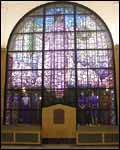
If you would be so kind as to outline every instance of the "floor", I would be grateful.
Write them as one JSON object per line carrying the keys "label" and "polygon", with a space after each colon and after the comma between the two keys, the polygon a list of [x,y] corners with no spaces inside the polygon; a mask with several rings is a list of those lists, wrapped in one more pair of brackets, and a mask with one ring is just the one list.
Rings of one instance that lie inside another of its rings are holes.
{"label": "floor", "polygon": [[73,145],[59,144],[58,145],[54,144],[47,144],[49,145],[46,144],[44,145],[39,146],[37,145],[31,145],[33,146],[28,145],[24,146],[18,145],[3,145],[2,144],[1,149],[119,149],[119,147],[117,146],[81,146]]}

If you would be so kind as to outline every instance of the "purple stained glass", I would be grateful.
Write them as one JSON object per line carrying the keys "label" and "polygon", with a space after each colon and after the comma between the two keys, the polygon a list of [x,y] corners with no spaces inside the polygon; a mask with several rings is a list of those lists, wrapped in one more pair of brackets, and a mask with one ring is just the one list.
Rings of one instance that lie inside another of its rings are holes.
{"label": "purple stained glass", "polygon": [[89,63],[88,61],[87,63],[87,57],[88,59],[87,55],[87,51],[83,50],[79,51],[77,51],[77,68],[87,68]]}
{"label": "purple stained glass", "polygon": [[100,87],[104,87],[109,88],[114,86],[114,79],[113,72],[109,69],[101,69],[97,71],[97,73],[99,76],[99,85]]}
{"label": "purple stained glass", "polygon": [[95,49],[96,47],[96,32],[88,32],[87,35],[87,49]]}
{"label": "purple stained glass", "polygon": [[69,32],[65,33],[64,43],[65,49],[74,49],[74,32]]}
{"label": "purple stained glass", "polygon": [[99,66],[99,53],[98,55],[99,51],[93,50],[95,51],[87,51],[87,58],[88,64],[88,68],[98,68]]}
{"label": "purple stained glass", "polygon": [[81,69],[83,70],[78,69],[80,70],[77,70],[77,77],[78,77],[77,81],[78,87],[84,88],[82,87],[87,87],[87,70]]}
{"label": "purple stained glass", "polygon": [[55,51],[57,52],[45,52],[45,69],[58,69],[56,68],[60,69],[64,69],[64,51],[62,52],[58,51],[60,52]]}
{"label": "purple stained glass", "polygon": [[6,109],[10,109],[8,110],[12,109],[13,96],[12,95],[9,91],[7,94],[6,107]]}
{"label": "purple stained glass", "polygon": [[[98,124],[96,123],[115,125],[116,117],[114,110],[116,109],[115,85],[113,50],[111,37],[103,21],[95,14],[86,8],[81,6],[64,3],[59,4],[55,3],[56,4],[49,4],[39,8],[37,8],[25,16],[16,27],[12,34],[8,48],[8,64],[6,72],[7,77],[6,96],[6,114],[5,119],[7,124],[18,123],[38,123],[40,120],[40,115],[37,109],[36,103],[34,99],[39,99],[40,104],[42,100],[42,107],[59,103],[74,106],[76,106],[76,98],[78,104],[85,103],[86,107],[88,110],[80,112],[79,107],[77,112],[78,114],[78,123],[83,124]],[[24,101],[25,93],[33,106],[23,106],[22,102]],[[14,100],[16,96],[16,92],[22,97],[19,106]],[[92,108],[93,104],[98,102],[98,110],[93,110]],[[16,111],[10,111],[16,107],[23,109],[19,113]],[[84,96],[79,94],[84,90]],[[76,90],[80,91],[76,95]],[[38,98],[34,98],[37,93]],[[31,107],[36,110],[31,111]],[[91,95],[93,91],[95,95]],[[31,118],[29,117],[32,112]],[[10,93],[11,89],[13,93]]]}
{"label": "purple stained glass", "polygon": [[65,49],[64,48],[64,33],[56,33],[55,36],[55,41],[54,46],[55,44],[55,50]]}
{"label": "purple stained glass", "polygon": [[95,70],[91,69],[89,69],[88,72],[88,86],[91,87],[98,87],[98,76]]}
{"label": "purple stained glass", "polygon": [[38,34],[34,34],[33,37],[33,41],[30,41],[33,43],[33,47],[32,51],[35,51],[33,50],[38,51],[42,50],[42,43],[43,39],[42,38],[42,34],[40,33]]}
{"label": "purple stained glass", "polygon": [[55,45],[54,45],[53,41],[54,43],[55,39],[54,33],[45,33],[45,50],[54,50]]}
{"label": "purple stained glass", "polygon": [[86,32],[77,32],[76,37],[77,49],[86,49],[87,48],[86,45],[87,40],[87,36]]}
{"label": "purple stained glass", "polygon": [[37,71],[22,71],[22,87],[33,88],[37,88],[35,87],[40,88],[41,87],[42,81],[41,75],[41,71],[35,70]]}
{"label": "purple stained glass", "polygon": [[9,71],[8,74],[8,88],[21,88],[21,71]]}
{"label": "purple stained glass", "polygon": [[110,38],[107,32],[104,32],[101,31],[97,32],[97,48],[104,48],[102,49],[108,48],[112,48]]}

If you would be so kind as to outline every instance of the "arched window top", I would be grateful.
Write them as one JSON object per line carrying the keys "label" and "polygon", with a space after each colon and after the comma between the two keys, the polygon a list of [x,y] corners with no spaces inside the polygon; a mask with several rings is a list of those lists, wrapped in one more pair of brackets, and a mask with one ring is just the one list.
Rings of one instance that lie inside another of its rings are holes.
{"label": "arched window top", "polygon": [[[8,46],[8,50],[15,50],[14,44],[10,41],[16,41],[13,39],[20,40],[21,40],[22,43],[23,36],[17,34],[39,33],[48,32],[63,32],[67,31],[71,32],[74,31],[79,32],[76,36],[82,40],[82,41],[89,40],[89,37],[91,37],[91,41],[96,35],[96,40],[98,39],[98,41],[96,41],[99,45],[101,38],[101,42],[104,41],[104,45],[101,46],[93,46],[93,48],[112,48],[112,39],[109,30],[104,22],[98,15],[88,8],[82,5],[76,3],[68,2],[63,2],[65,3],[59,2],[53,2],[38,7],[32,10],[23,17],[17,24],[13,30],[11,34],[12,38],[9,39],[10,46],[9,44]],[[81,32],[84,32],[83,36],[79,36]],[[28,37],[26,34],[25,38],[27,39]],[[90,33],[93,32],[95,33]]]}

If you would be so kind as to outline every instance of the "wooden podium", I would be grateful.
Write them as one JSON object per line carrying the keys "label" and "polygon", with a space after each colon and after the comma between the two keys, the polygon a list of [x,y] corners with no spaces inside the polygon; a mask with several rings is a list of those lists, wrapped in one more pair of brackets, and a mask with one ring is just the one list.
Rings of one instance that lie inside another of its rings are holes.
{"label": "wooden podium", "polygon": [[76,136],[76,108],[73,107],[60,104],[55,104],[57,105],[48,106],[50,107],[43,108],[42,113],[42,138],[75,138]]}

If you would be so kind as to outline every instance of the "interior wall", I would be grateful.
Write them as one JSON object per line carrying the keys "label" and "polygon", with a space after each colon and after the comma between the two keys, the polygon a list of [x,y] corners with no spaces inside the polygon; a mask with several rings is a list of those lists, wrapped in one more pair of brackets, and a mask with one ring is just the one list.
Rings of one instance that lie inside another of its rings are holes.
{"label": "interior wall", "polygon": [[117,111],[118,117],[118,121],[117,121],[119,125],[119,45],[115,45],[114,48],[115,60],[115,64],[116,78],[116,83],[117,97]]}
{"label": "interior wall", "polygon": [[6,63],[6,50],[5,49],[1,49],[1,123],[3,123],[3,119],[4,107],[4,95],[5,81],[5,77]]}

